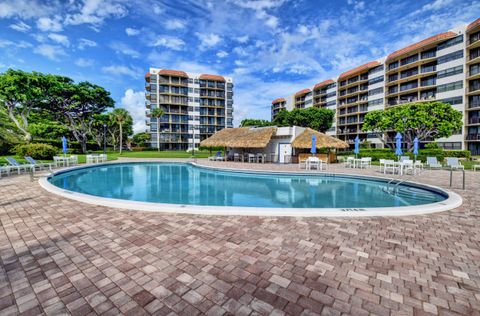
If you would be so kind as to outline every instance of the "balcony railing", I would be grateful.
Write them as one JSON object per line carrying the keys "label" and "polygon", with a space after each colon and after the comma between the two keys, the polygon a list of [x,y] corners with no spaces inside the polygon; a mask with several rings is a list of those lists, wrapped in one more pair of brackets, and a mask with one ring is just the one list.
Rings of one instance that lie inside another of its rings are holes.
{"label": "balcony railing", "polygon": [[468,120],[468,124],[480,124],[480,117],[474,117],[476,118],[472,118]]}
{"label": "balcony railing", "polygon": [[466,136],[466,140],[476,141],[480,141],[480,133],[476,133],[478,134],[467,134]]}

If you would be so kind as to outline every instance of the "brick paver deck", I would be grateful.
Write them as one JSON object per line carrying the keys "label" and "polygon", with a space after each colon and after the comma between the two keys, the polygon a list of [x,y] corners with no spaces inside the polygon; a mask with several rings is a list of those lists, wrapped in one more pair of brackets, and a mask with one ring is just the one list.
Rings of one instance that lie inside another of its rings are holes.
{"label": "brick paver deck", "polygon": [[[68,314],[141,315],[147,314],[168,315],[270,315],[480,315],[480,173],[467,172],[467,191],[455,190],[464,197],[464,206],[452,211],[422,216],[369,218],[294,218],[178,215],[119,210],[79,203],[46,192],[26,175],[0,179],[0,315]],[[449,175],[444,171],[427,171],[420,178],[423,182],[445,186]],[[256,165],[255,168],[280,168],[272,165]],[[236,167],[246,168],[251,166],[236,163]],[[356,172],[377,174],[372,170]],[[295,166],[281,168],[297,170]],[[459,187],[460,183],[458,178],[454,186]],[[219,162],[215,165],[233,165]]]}

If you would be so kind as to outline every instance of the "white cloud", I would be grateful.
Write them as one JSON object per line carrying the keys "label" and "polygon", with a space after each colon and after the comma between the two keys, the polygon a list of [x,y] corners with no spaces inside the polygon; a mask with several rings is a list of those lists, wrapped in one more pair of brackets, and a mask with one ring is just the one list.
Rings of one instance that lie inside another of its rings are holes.
{"label": "white cloud", "polygon": [[243,35],[245,36],[236,37],[235,40],[240,43],[243,44],[247,43],[249,39],[249,36],[247,35]]}
{"label": "white cloud", "polygon": [[135,133],[142,132],[146,131],[145,118],[145,95],[143,91],[135,91],[132,89],[127,89],[124,95],[121,99],[120,107],[128,110],[133,119],[134,124],[133,125],[133,129]]}
{"label": "white cloud", "polygon": [[185,21],[178,19],[169,19],[171,20],[166,20],[164,24],[165,28],[169,30],[176,30],[185,28],[186,24]]}
{"label": "white cloud", "polygon": [[165,47],[174,50],[182,50],[185,43],[182,39],[180,39],[175,37],[165,36],[155,41],[156,42],[151,46],[156,47],[160,46]]}
{"label": "white cloud", "polygon": [[79,66],[80,67],[90,67],[94,65],[94,60],[90,59],[82,58],[77,58],[75,61],[75,65]]}
{"label": "white cloud", "polygon": [[217,52],[216,55],[217,57],[222,58],[223,58],[229,55],[226,51],[221,50]]}
{"label": "white cloud", "polygon": [[17,23],[9,25],[10,28],[17,31],[22,32],[26,32],[32,28],[27,24],[21,21]]}
{"label": "white cloud", "polygon": [[79,12],[74,14],[67,14],[64,24],[71,25],[91,24],[94,26],[98,26],[102,24],[106,18],[121,18],[127,15],[128,12],[126,8],[120,1],[112,0],[85,0],[82,5],[77,5],[76,8]]}
{"label": "white cloud", "polygon": [[25,41],[22,41],[16,42],[8,40],[0,39],[0,48],[10,47],[19,48],[28,48],[33,46],[32,44]]}
{"label": "white cloud", "polygon": [[55,18],[43,17],[39,18],[37,22],[37,26],[41,31],[48,32],[58,32],[62,31],[63,27],[62,28],[61,18],[58,16],[53,17]]}
{"label": "white cloud", "polygon": [[69,47],[70,43],[68,37],[62,34],[50,33],[48,36],[48,38],[55,42],[64,46]]}
{"label": "white cloud", "polygon": [[135,36],[139,34],[140,34],[140,30],[132,28],[126,28],[125,31],[128,36]]}
{"label": "white cloud", "polygon": [[135,79],[140,79],[141,77],[141,70],[135,67],[129,67],[122,65],[110,65],[112,66],[108,66],[102,67],[101,71],[110,75],[119,76],[123,75],[131,77]]}
{"label": "white cloud", "polygon": [[62,56],[66,55],[66,54],[62,47],[57,45],[42,44],[40,45],[35,47],[33,51],[37,54],[41,55],[50,59],[56,61]]}
{"label": "white cloud", "polygon": [[137,58],[140,57],[140,53],[132,48],[123,42],[115,41],[109,44],[110,48],[116,52],[118,54],[123,54],[129,56],[133,58]]}
{"label": "white cloud", "polygon": [[96,47],[97,45],[98,44],[94,41],[88,39],[82,38],[78,40],[78,47],[81,51],[82,50],[87,47]]}
{"label": "white cloud", "polygon": [[207,34],[201,33],[195,33],[195,34],[200,41],[200,49],[205,49],[210,48],[215,46],[222,40],[221,37],[216,34],[212,33]]}
{"label": "white cloud", "polygon": [[154,4],[152,8],[154,13],[158,15],[164,12],[164,9],[157,4]]}
{"label": "white cloud", "polygon": [[55,10],[55,6],[50,3],[43,3],[37,0],[2,0],[0,3],[0,18],[5,18],[18,17],[23,19],[27,19],[42,16],[47,14]]}

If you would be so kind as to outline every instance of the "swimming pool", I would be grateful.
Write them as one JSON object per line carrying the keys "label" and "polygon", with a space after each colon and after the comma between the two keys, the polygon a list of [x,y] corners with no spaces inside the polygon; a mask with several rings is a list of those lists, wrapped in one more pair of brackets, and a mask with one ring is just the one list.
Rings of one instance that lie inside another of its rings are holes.
{"label": "swimming pool", "polygon": [[112,202],[119,207],[130,208],[131,205],[144,206],[148,205],[156,209],[163,205],[181,207],[185,212],[203,207],[218,209],[225,208],[254,211],[262,213],[262,209],[269,211],[274,209],[289,213],[288,210],[310,211],[315,209],[317,214],[334,209],[341,212],[364,212],[370,210],[377,210],[409,208],[429,205],[444,206],[450,194],[436,188],[411,184],[402,184],[396,189],[394,194],[388,192],[392,187],[383,179],[333,174],[285,174],[211,169],[187,163],[152,163],[118,163],[84,167],[57,173],[48,178],[47,182],[64,192],[75,192],[75,196],[88,197],[90,202],[103,205],[102,200]]}

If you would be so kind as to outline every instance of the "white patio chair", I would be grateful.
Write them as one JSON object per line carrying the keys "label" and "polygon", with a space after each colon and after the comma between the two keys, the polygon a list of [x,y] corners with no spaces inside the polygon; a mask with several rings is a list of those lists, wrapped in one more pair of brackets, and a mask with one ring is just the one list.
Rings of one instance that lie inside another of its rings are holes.
{"label": "white patio chair", "polygon": [[235,162],[239,162],[241,159],[239,153],[234,153],[233,156],[233,161]]}
{"label": "white patio chair", "polygon": [[321,162],[319,158],[315,157],[309,157],[307,160],[307,166],[308,170],[316,169],[317,170],[321,170]]}
{"label": "white patio chair", "polygon": [[393,160],[385,160],[384,163],[384,172],[386,175],[387,171],[391,170],[392,174],[395,174],[398,170],[399,172],[399,167],[398,163],[397,163]]}
{"label": "white patio chair", "polygon": [[347,157],[345,164],[345,167],[348,168],[354,168],[354,162],[355,158],[350,156],[351,157]]}
{"label": "white patio chair", "polygon": [[371,159],[373,158],[369,157],[363,157],[365,158],[361,158],[360,163],[360,168],[369,168],[371,165]]}
{"label": "white patio chair", "polygon": [[248,162],[251,163],[255,163],[256,159],[255,155],[253,154],[248,154]]}
{"label": "white patio chair", "polygon": [[473,165],[473,171],[477,171],[475,170],[480,169],[480,165]]}
{"label": "white patio chair", "polygon": [[403,172],[404,174],[408,174],[410,172],[412,174],[416,173],[415,172],[414,164],[413,160],[407,159],[406,159],[401,162],[402,164]]}
{"label": "white patio chair", "polygon": [[384,169],[386,159],[379,159],[379,172],[382,172],[383,167]]}
{"label": "white patio chair", "polygon": [[95,157],[92,155],[86,155],[86,164],[91,164],[95,163]]}

